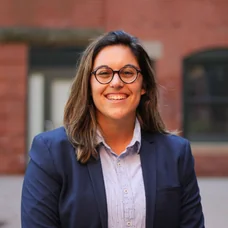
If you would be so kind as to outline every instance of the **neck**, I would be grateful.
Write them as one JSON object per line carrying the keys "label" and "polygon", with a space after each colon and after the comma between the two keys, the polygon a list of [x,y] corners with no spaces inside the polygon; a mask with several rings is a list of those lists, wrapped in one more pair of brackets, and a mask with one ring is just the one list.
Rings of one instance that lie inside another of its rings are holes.
{"label": "neck", "polygon": [[117,120],[103,119],[102,117],[102,121],[98,121],[101,131],[105,141],[112,149],[116,154],[120,154],[126,147],[130,142],[133,136],[135,124],[135,116],[131,118],[128,118],[121,120]]}

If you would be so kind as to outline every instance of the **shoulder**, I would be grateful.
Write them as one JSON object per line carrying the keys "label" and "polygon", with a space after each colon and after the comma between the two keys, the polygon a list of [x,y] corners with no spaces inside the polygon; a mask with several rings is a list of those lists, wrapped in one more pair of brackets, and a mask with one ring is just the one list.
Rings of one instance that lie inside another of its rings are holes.
{"label": "shoulder", "polygon": [[54,130],[43,132],[35,136],[33,142],[39,142],[48,149],[49,149],[51,153],[62,152],[68,150],[72,150],[73,148],[73,147],[69,140],[64,127],[60,127],[55,129]]}
{"label": "shoulder", "polygon": [[54,130],[43,132],[35,136],[33,140],[32,147],[32,148],[37,145],[40,147],[41,147],[48,151],[52,156],[56,156],[60,154],[60,153],[64,153],[66,154],[68,150],[74,150],[74,149],[70,142],[68,138],[65,130],[64,127],[60,127],[55,129]]}
{"label": "shoulder", "polygon": [[56,170],[62,171],[60,170],[62,169],[66,169],[63,167],[69,167],[65,164],[67,163],[71,160],[76,158],[75,154],[75,150],[68,139],[65,129],[62,127],[49,131],[41,133],[34,137],[31,148],[29,152],[29,153],[31,160],[39,166],[44,168],[48,170],[52,173]]}
{"label": "shoulder", "polygon": [[190,142],[186,139],[180,136],[174,135],[175,134],[171,134],[153,133],[155,134],[149,133],[147,133],[142,136],[142,139],[146,140],[152,143],[153,147],[156,152],[156,154],[158,161],[163,162],[178,164],[182,163],[186,165],[186,162],[192,161],[193,163],[193,158],[191,150]]}
{"label": "shoulder", "polygon": [[150,143],[155,143],[157,148],[160,149],[158,148],[173,150],[177,151],[182,150],[189,146],[189,144],[190,144],[188,140],[180,136],[168,133],[167,134],[157,133],[143,133],[142,136],[142,138],[147,139],[145,140],[152,142]]}
{"label": "shoulder", "polygon": [[57,143],[57,144],[63,142],[67,142],[68,140],[66,132],[64,127],[61,127],[57,128],[53,130],[48,131],[40,133],[41,134],[36,135],[34,139],[41,139],[43,140],[49,145]]}
{"label": "shoulder", "polygon": [[146,136],[150,139],[152,143],[154,143],[157,159],[158,164],[160,164],[163,168],[165,163],[167,167],[171,167],[173,168],[169,171],[173,170],[174,172],[174,167],[176,167],[176,171],[178,172],[180,177],[180,182],[184,183],[185,178],[187,181],[190,175],[194,174],[194,158],[191,151],[190,142],[186,139],[180,136],[179,136],[172,134],[164,134],[158,133],[154,134],[150,134]]}
{"label": "shoulder", "polygon": [[158,136],[158,140],[162,142],[163,144],[163,145],[171,147],[169,148],[178,149],[182,149],[186,148],[186,146],[190,144],[188,140],[180,136],[168,133],[169,134],[163,134],[159,133]]}
{"label": "shoulder", "polygon": [[192,155],[191,148],[189,140],[186,139],[180,136],[179,136],[172,134],[158,134],[156,143],[157,142],[156,146],[160,153],[169,158],[172,157],[177,161],[184,161],[192,158],[193,157]]}

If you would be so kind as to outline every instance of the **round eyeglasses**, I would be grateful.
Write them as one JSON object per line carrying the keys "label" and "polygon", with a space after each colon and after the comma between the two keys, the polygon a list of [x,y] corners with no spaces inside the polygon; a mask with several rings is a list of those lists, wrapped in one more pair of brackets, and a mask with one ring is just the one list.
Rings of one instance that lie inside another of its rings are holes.
{"label": "round eyeglasses", "polygon": [[141,73],[141,70],[137,69],[135,66],[131,65],[127,65],[118,70],[119,71],[115,71],[111,68],[107,66],[99,66],[99,67],[90,73],[93,74],[98,82],[102,84],[107,84],[111,82],[113,78],[115,73],[117,73],[122,82],[123,82],[127,84],[133,83],[137,78],[139,73]]}

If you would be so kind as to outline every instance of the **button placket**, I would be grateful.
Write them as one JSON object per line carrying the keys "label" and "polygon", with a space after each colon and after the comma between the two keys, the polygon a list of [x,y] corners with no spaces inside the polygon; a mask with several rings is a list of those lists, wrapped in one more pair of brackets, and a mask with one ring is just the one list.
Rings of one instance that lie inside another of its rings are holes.
{"label": "button placket", "polygon": [[132,196],[130,183],[128,179],[126,178],[127,176],[127,168],[124,161],[125,156],[120,156],[122,157],[118,157],[116,161],[116,171],[119,179],[120,187],[121,185],[122,197],[123,209],[125,224],[126,227],[132,227],[133,225],[133,221],[130,220],[135,218],[133,217],[135,216],[133,211],[134,206],[134,202]]}

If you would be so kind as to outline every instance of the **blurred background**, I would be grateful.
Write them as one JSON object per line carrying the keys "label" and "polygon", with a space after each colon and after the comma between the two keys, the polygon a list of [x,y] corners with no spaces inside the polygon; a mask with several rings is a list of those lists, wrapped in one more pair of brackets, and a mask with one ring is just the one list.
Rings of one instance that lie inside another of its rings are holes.
{"label": "blurred background", "polygon": [[21,186],[28,159],[28,152],[33,137],[40,132],[48,130],[62,125],[63,109],[69,93],[69,89],[76,70],[76,65],[80,55],[91,40],[107,31],[118,29],[122,29],[140,38],[152,61],[160,87],[159,107],[168,129],[181,131],[181,135],[191,140],[192,149],[195,159],[195,167],[198,176],[207,228],[228,227],[228,95],[228,0],[193,0],[189,1],[177,0],[51,0],[0,0],[0,228],[15,228],[20,227],[20,202]]}

